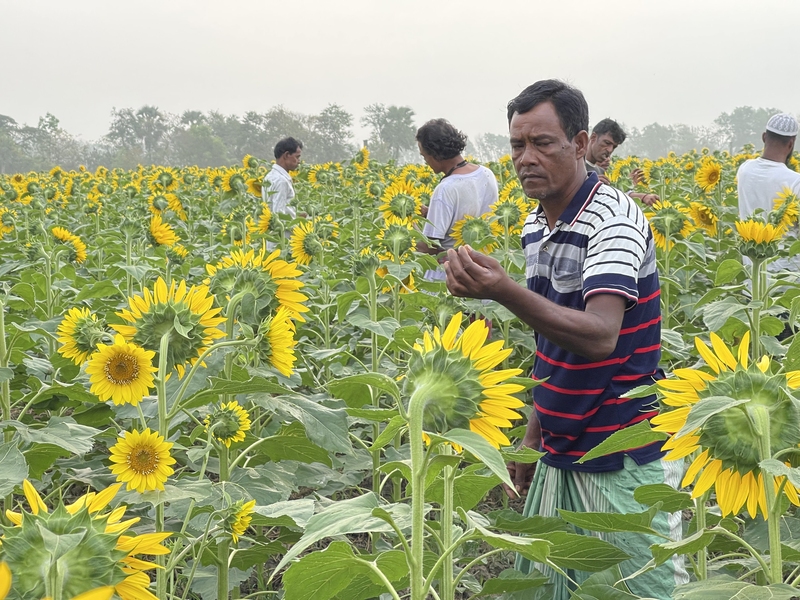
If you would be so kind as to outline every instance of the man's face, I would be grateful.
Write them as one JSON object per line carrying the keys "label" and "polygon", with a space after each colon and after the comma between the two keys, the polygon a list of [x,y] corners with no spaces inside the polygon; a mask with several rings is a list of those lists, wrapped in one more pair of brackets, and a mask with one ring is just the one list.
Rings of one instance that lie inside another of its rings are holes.
{"label": "man's face", "polygon": [[610,133],[605,133],[598,136],[596,133],[592,133],[589,140],[589,146],[587,150],[587,158],[591,163],[596,165],[602,163],[610,158],[617,146]]}
{"label": "man's face", "polygon": [[434,170],[434,172],[439,172],[437,170],[438,166],[438,162],[424,150],[419,141],[417,143],[420,154],[424,160],[426,164]]}
{"label": "man's face", "polygon": [[512,117],[510,124],[511,157],[524,191],[528,197],[543,200],[566,193],[575,181],[579,160],[585,157],[587,137],[585,132],[581,132],[572,140],[568,140],[554,107],[551,102],[543,102],[524,114],[515,113]]}
{"label": "man's face", "polygon": [[284,161],[286,165],[286,169],[289,171],[295,170],[299,167],[302,152],[302,148],[298,147],[294,153],[290,153],[287,151],[284,155],[285,158]]}

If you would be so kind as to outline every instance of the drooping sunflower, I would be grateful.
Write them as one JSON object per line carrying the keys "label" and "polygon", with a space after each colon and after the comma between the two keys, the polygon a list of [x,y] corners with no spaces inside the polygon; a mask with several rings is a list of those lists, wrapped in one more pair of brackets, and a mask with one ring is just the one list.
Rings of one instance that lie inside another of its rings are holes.
{"label": "drooping sunflower", "polygon": [[[748,353],[750,331],[742,337],[736,356],[714,332],[710,334],[711,348],[697,336],[694,345],[712,372],[695,369],[676,369],[673,374],[678,378],[660,380],[658,384],[665,410],[651,420],[655,430],[673,434],[664,445],[667,460],[678,460],[694,455],[691,464],[682,482],[683,487],[693,484],[692,498],[700,497],[713,487],[723,516],[740,514],[744,506],[754,519],[759,511],[767,519],[764,476],[759,466],[762,451],[761,426],[754,421],[754,414],[769,421],[770,455],[800,445],[800,401],[783,390],[800,388],[800,371],[769,375],[770,361],[766,356],[756,364],[750,364]],[[730,406],[717,412],[692,431],[683,431],[693,408],[708,400],[717,404],[722,397],[730,398]],[[788,499],[800,507],[799,491],[788,481],[779,481]]]}
{"label": "drooping sunflower", "polygon": [[417,187],[405,179],[397,178],[385,189],[381,198],[382,204],[378,210],[382,211],[387,224],[396,224],[403,225],[414,222],[420,214],[421,204]]}
{"label": "drooping sunflower", "polygon": [[362,147],[357,153],[352,162],[353,166],[356,168],[356,172],[360,175],[366,172],[369,168],[370,155],[369,151],[367,147]]}
{"label": "drooping sunflower", "polygon": [[117,334],[113,345],[98,343],[96,352],[92,354],[85,370],[90,377],[91,386],[90,391],[98,396],[101,401],[111,400],[115,405],[130,404],[136,406],[154,385],[153,373],[158,369],[151,364],[156,352],[146,350],[133,343],[126,342],[123,336]]}
{"label": "drooping sunflower", "polygon": [[770,222],[777,226],[787,230],[796,223],[800,214],[800,209],[797,196],[788,187],[783,189],[773,201],[773,209],[769,217]]}
{"label": "drooping sunflower", "polygon": [[492,213],[502,228],[502,232],[508,234],[519,235],[521,232],[529,212],[529,207],[526,201],[522,197],[516,196],[509,196],[503,200],[499,200],[491,206]]}
{"label": "drooping sunflower", "polygon": [[384,228],[380,230],[376,236],[376,239],[383,252],[387,253],[393,262],[404,262],[409,256],[409,254],[415,246],[415,242],[412,233],[412,225],[409,223],[403,224],[387,222]]}
{"label": "drooping sunflower", "polygon": [[694,222],[696,227],[705,231],[711,236],[716,236],[719,219],[711,206],[700,202],[691,202],[689,210],[689,214]]}
{"label": "drooping sunflower", "polygon": [[259,322],[283,305],[289,310],[293,319],[305,322],[301,314],[310,310],[303,304],[309,298],[297,290],[304,288],[304,283],[298,279],[302,273],[297,267],[296,263],[291,263],[279,258],[281,250],[277,249],[267,255],[265,247],[256,253],[252,248],[246,251],[235,250],[214,265],[207,265],[206,270],[210,277],[205,282],[216,296],[222,301],[226,296],[243,291],[243,285],[251,286],[260,306],[257,316]]}
{"label": "drooping sunflower", "polygon": [[165,246],[169,247],[177,243],[180,239],[175,233],[170,224],[163,221],[160,214],[153,214],[150,222],[149,231],[149,239],[154,246]]}
{"label": "drooping sunflower", "polygon": [[494,370],[514,349],[503,349],[503,340],[485,344],[489,331],[484,321],[476,320],[465,329],[462,335],[458,336],[463,313],[456,313],[442,333],[435,327],[432,333],[425,331],[422,344],[415,344],[409,363],[406,381],[407,395],[424,394],[422,400],[425,404],[423,421],[425,430],[430,433],[444,433],[453,428],[467,428],[480,435],[497,448],[511,444],[500,428],[512,427],[511,421],[522,418],[515,410],[524,406],[523,402],[512,395],[525,390],[524,386],[506,381],[522,373],[521,369]]}
{"label": "drooping sunflower", "polygon": [[258,231],[263,234],[265,234],[269,232],[272,219],[272,213],[268,204],[262,201],[261,206],[260,214],[258,216]]}
{"label": "drooping sunflower", "polygon": [[238,544],[239,536],[244,534],[250,525],[253,509],[256,503],[255,499],[248,502],[238,501],[232,508],[232,513],[229,525],[233,542]]}
{"label": "drooping sunflower", "polygon": [[204,422],[206,432],[210,431],[216,440],[222,443],[229,448],[232,443],[241,441],[245,439],[245,432],[250,430],[251,422],[248,413],[237,401],[233,400],[227,403],[223,403],[216,409],[206,417]]}
{"label": "drooping sunflower", "polygon": [[224,173],[222,181],[222,189],[226,192],[243,192],[247,189],[246,178],[240,169],[236,168],[230,168]]}
{"label": "drooping sunflower", "polygon": [[14,231],[17,213],[16,212],[8,208],[0,206],[0,238]]}
{"label": "drooping sunflower", "polygon": [[743,243],[740,249],[741,253],[751,259],[763,259],[773,257],[777,252],[777,242],[782,238],[785,233],[785,229],[780,226],[776,226],[770,223],[766,223],[757,218],[752,218],[745,221],[736,221],[735,226],[738,233]]}
{"label": "drooping sunflower", "polygon": [[259,165],[259,160],[249,154],[246,154],[243,158],[242,162],[244,169],[256,169]]}
{"label": "drooping sunflower", "polygon": [[175,368],[183,378],[186,363],[194,364],[202,353],[216,340],[226,335],[217,326],[226,319],[217,315],[222,308],[212,308],[214,298],[205,285],[193,286],[188,290],[184,280],[177,284],[174,280],[168,288],[163,279],[159,277],[151,291],[145,287],[144,295],[129,298],[129,308],[117,313],[127,324],[110,325],[128,341],[132,341],[143,348],[158,353],[162,336],[169,335],[168,353],[166,359],[168,372]]}
{"label": "drooping sunflower", "polygon": [[319,255],[323,250],[323,245],[316,231],[315,225],[311,220],[293,227],[290,244],[292,258],[300,265],[309,265],[315,257]]}
{"label": "drooping sunflower", "polygon": [[148,428],[141,432],[135,430],[124,433],[124,437],[117,438],[117,442],[110,450],[111,472],[117,476],[117,481],[126,484],[128,490],[135,490],[140,493],[156,490],[164,491],[164,482],[174,473],[174,469],[170,466],[176,462],[170,455],[170,450],[174,443],[164,441],[164,437]]}
{"label": "drooping sunflower", "polygon": [[644,213],[650,223],[656,246],[664,250],[673,248],[675,238],[685,238],[692,232],[692,224],[686,208],[675,205],[668,200],[661,200],[653,204],[650,211]]}
{"label": "drooping sunflower", "polygon": [[700,188],[704,191],[707,192],[711,190],[720,182],[722,174],[722,167],[720,163],[715,160],[708,159],[703,161],[702,165],[698,169],[695,176],[695,181]]}
{"label": "drooping sunflower", "polygon": [[479,252],[486,254],[490,253],[500,245],[498,239],[503,233],[503,227],[498,221],[488,222],[489,214],[478,217],[474,217],[470,215],[465,215],[465,218],[455,223],[452,234],[455,241],[455,246],[469,245]]}
{"label": "drooping sunflower", "polygon": [[[17,588],[32,593],[32,599],[47,595],[48,583],[44,574],[51,573],[57,563],[61,577],[59,581],[64,598],[75,600],[105,600],[115,593],[123,600],[158,600],[149,590],[150,578],[145,571],[157,568],[156,564],[140,557],[142,555],[166,555],[170,551],[161,544],[171,533],[147,533],[130,536],[126,530],[139,521],[138,517],[122,521],[127,507],[122,505],[108,512],[105,510],[122,485],[115,484],[97,493],[89,492],[70,505],[60,503],[51,511],[31,483],[24,479],[23,491],[31,512],[6,510],[6,516],[13,526],[4,530],[4,558],[9,569],[5,572],[0,566],[0,597],[12,574],[18,581]],[[55,535],[68,535],[77,540],[77,546],[65,545],[61,547],[51,544]]]}
{"label": "drooping sunflower", "polygon": [[264,320],[259,328],[259,333],[262,337],[260,343],[256,349],[260,360],[268,363],[286,377],[290,377],[294,369],[294,364],[297,358],[294,349],[296,345],[295,335],[296,329],[292,317],[291,311],[286,306],[281,306],[274,315]]}
{"label": "drooping sunflower", "polygon": [[263,186],[262,179],[256,178],[248,178],[246,181],[246,188],[247,192],[254,196],[258,198],[262,197]]}
{"label": "drooping sunflower", "polygon": [[51,230],[55,238],[66,245],[70,246],[70,260],[80,264],[86,260],[87,256],[85,243],[77,235],[73,234],[63,227],[56,226]]}
{"label": "drooping sunflower", "polygon": [[98,343],[108,338],[103,320],[99,320],[88,308],[72,307],[56,329],[57,340],[62,344],[58,350],[61,355],[71,360],[77,365],[82,365],[91,354],[95,352]]}
{"label": "drooping sunflower", "polygon": [[328,162],[323,164],[319,164],[312,166],[308,173],[308,182],[315,187],[327,184],[334,184],[340,179],[342,172],[341,165],[338,163]]}
{"label": "drooping sunflower", "polygon": [[148,179],[149,186],[152,190],[161,191],[173,191],[179,187],[179,181],[177,171],[170,167],[159,167],[152,172]]}

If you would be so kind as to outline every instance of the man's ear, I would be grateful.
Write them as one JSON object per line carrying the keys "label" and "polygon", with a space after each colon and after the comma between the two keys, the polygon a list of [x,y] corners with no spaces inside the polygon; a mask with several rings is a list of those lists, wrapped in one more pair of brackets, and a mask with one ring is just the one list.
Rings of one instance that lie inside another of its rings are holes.
{"label": "man's ear", "polygon": [[576,159],[580,159],[586,157],[587,149],[590,138],[589,134],[584,130],[582,130],[574,137],[572,142],[575,147],[576,153]]}

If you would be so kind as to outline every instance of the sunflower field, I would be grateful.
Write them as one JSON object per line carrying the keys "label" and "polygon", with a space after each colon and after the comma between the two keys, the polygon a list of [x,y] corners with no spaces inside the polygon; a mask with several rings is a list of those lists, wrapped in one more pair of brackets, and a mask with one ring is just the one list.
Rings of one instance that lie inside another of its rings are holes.
{"label": "sunflower field", "polygon": [[[662,286],[663,364],[668,377],[633,394],[658,394],[662,409],[655,419],[620,431],[580,460],[664,440],[669,459],[687,462],[681,490],[649,485],[635,491],[643,510],[637,514],[563,513],[561,518],[521,517],[519,501],[508,501],[498,486],[510,483],[506,462],[535,462],[542,454],[517,447],[530,406],[530,369],[536,350],[532,332],[499,304],[453,298],[433,273],[441,268],[433,257],[416,252],[426,205],[439,178],[427,167],[376,163],[363,148],[350,162],[304,166],[294,174],[298,219],[270,213],[260,187],[270,163],[246,155],[241,166],[219,169],[148,167],[0,175],[0,499],[0,599],[175,599],[270,598],[332,600],[500,597],[511,600],[551,598],[547,577],[513,570],[516,553],[560,572],[591,572],[574,598],[634,599],[618,566],[629,558],[616,536],[627,531],[653,535],[651,569],[677,556],[685,557],[693,581],[676,589],[674,598],[794,598],[800,591],[800,362],[797,218],[800,204],[789,191],[776,198],[773,212],[738,221],[735,173],[751,153],[698,152],[656,160],[616,159],[607,175],[620,190],[657,192],[661,200],[646,211],[657,243]],[[458,223],[456,241],[495,256],[518,281],[525,282],[520,232],[536,202],[525,198],[508,157],[487,165],[497,177],[501,196],[490,213]],[[650,526],[659,512],[683,513],[684,538],[666,540]]]}

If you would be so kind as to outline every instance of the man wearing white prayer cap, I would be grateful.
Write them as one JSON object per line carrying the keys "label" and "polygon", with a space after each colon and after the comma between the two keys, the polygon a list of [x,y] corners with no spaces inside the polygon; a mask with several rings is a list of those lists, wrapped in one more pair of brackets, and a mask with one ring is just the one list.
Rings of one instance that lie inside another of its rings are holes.
{"label": "man wearing white prayer cap", "polygon": [[764,216],[773,209],[773,200],[787,188],[800,198],[800,174],[789,168],[787,164],[793,152],[799,128],[795,117],[786,113],[778,113],[769,119],[762,137],[764,148],[762,156],[747,161],[741,165],[737,173],[737,182],[740,219],[746,219],[760,209]]}

